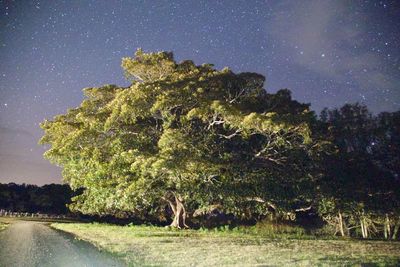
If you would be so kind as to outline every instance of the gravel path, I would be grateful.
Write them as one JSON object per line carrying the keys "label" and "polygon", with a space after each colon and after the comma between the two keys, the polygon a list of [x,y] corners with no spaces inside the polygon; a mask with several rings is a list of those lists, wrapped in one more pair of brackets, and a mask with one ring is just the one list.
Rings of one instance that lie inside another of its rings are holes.
{"label": "gravel path", "polygon": [[98,267],[105,266],[126,266],[115,259],[110,255],[100,251],[92,245],[86,242],[75,239],[72,235],[57,231],[51,228],[44,223],[38,222],[22,221],[18,221],[8,226],[6,230],[0,232],[0,266],[13,267],[38,266],[36,267],[59,266],[71,266],[76,267],[85,266],[89,267],[94,266]]}

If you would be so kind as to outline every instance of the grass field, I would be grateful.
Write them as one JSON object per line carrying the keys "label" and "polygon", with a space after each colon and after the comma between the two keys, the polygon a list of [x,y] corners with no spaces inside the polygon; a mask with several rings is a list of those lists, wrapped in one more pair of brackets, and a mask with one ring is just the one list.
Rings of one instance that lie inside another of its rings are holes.
{"label": "grass field", "polygon": [[143,266],[219,266],[223,265],[236,266],[279,266],[342,265],[351,265],[396,266],[400,265],[400,242],[349,240],[325,240],[304,236],[300,238],[293,238],[289,235],[284,234],[277,237],[255,231],[231,230],[216,231],[208,230],[175,230],[166,228],[150,226],[119,226],[103,224],[84,224],[76,223],[72,224],[56,223],[52,227],[74,234],[79,238],[93,243],[100,248],[113,253],[124,259],[132,266],[138,265]]}

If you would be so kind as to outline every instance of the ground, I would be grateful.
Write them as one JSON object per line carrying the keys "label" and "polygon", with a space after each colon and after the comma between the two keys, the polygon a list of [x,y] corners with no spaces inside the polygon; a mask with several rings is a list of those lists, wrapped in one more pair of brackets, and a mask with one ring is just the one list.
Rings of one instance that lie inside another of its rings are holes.
{"label": "ground", "polygon": [[372,265],[393,266],[400,265],[400,242],[369,240],[334,240],[310,239],[310,237],[293,238],[289,236],[274,237],[254,232],[245,232],[238,230],[211,231],[207,230],[176,230],[151,226],[120,226],[101,224],[70,224],[56,223],[51,226],[71,233],[82,239],[86,240],[121,257],[131,265],[150,266],[219,266],[223,265],[236,266],[279,266],[288,265],[292,266],[339,265]]}
{"label": "ground", "polygon": [[[7,219],[8,225],[6,229],[0,232],[0,266],[20,266],[18,267],[39,266],[44,267],[51,266],[64,267],[68,266],[81,267],[100,267],[125,266],[126,264],[109,253],[100,251],[94,246],[87,242],[77,240],[71,235],[67,233],[55,230],[49,227],[47,222],[26,221],[13,219]],[[4,217],[0,219],[4,222]]]}

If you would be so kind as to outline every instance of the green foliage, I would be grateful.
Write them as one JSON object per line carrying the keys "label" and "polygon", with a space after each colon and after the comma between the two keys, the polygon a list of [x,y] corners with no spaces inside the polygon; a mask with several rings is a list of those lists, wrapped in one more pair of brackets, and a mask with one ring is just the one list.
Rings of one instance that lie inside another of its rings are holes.
{"label": "green foliage", "polygon": [[312,140],[309,124],[315,120],[315,116],[309,110],[309,106],[292,100],[288,90],[282,90],[274,94],[267,94],[263,88],[264,77],[254,73],[234,73],[228,69],[218,71],[208,64],[197,66],[191,61],[175,62],[171,52],[148,53],[138,50],[133,58],[124,58],[121,63],[126,75],[133,83],[125,89],[110,85],[98,88],[88,88],[84,90],[86,98],[80,106],[41,124],[45,133],[40,143],[52,145],[44,155],[52,162],[62,167],[64,180],[74,188],[83,188],[83,194],[74,198],[71,208],[88,214],[115,215],[134,214],[145,217],[151,214],[167,219],[172,210],[179,226],[186,224],[184,218],[193,216],[199,211],[216,209],[221,212],[230,213],[245,219],[269,213],[272,206],[275,212],[288,211],[311,203],[313,186],[310,161],[317,143]]}

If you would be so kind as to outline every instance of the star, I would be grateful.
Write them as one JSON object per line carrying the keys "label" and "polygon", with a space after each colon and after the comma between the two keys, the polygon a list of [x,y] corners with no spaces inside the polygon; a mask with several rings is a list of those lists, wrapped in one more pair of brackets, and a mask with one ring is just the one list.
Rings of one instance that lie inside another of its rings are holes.
{"label": "star", "polygon": [[[79,105],[84,99],[81,88],[109,84],[129,86],[121,69],[121,58],[131,56],[139,46],[147,52],[172,51],[177,61],[192,60],[197,64],[212,63],[217,70],[227,66],[235,72],[256,72],[266,77],[265,88],[267,92],[274,92],[282,88],[289,88],[298,102],[311,103],[311,109],[318,113],[325,107],[339,107],[346,103],[363,102],[375,114],[385,111],[397,111],[400,107],[398,84],[400,80],[400,50],[393,44],[400,43],[400,21],[394,9],[399,7],[394,1],[296,1],[286,0],[253,1],[251,6],[239,0],[226,5],[219,1],[212,2],[191,0],[183,1],[172,1],[164,4],[151,1],[105,1],[100,4],[93,1],[7,1],[0,7],[0,40],[1,71],[0,76],[0,109],[0,129],[5,125],[32,133],[36,142],[43,134],[37,125],[45,118],[49,119]],[[44,167],[48,176],[52,175],[57,183],[62,177],[50,165]],[[23,154],[32,147],[31,143],[24,141],[16,153]],[[30,157],[42,161],[42,155],[35,150]],[[34,177],[40,181],[39,173],[33,175],[26,180],[35,183]],[[10,176],[18,176],[19,170],[15,170]]]}

